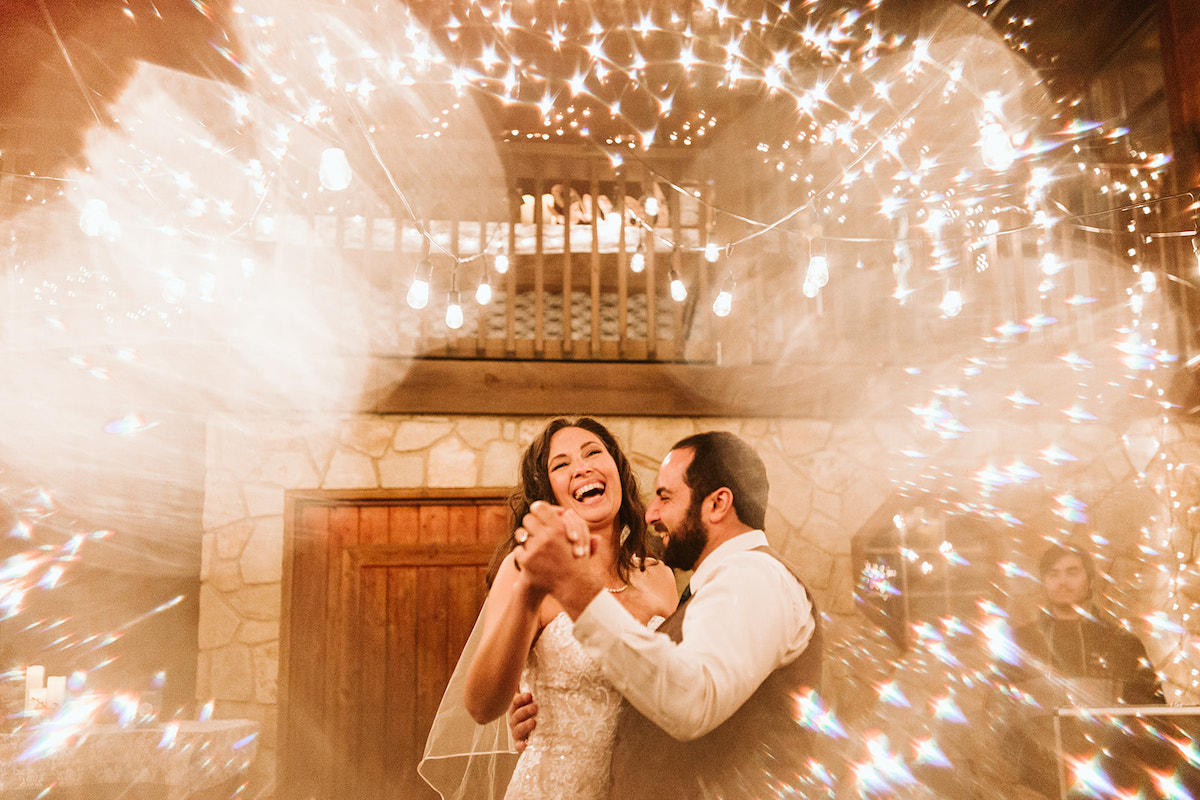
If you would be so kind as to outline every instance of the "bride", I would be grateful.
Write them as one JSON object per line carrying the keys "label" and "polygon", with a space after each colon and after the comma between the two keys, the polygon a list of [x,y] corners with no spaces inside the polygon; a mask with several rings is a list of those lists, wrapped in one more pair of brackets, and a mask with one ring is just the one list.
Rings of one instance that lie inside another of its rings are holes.
{"label": "bride", "polygon": [[[508,749],[496,729],[518,691],[531,693],[538,706],[538,722],[516,764],[504,797],[510,800],[547,800],[566,797],[593,800],[607,798],[612,742],[621,698],[573,637],[573,622],[554,599],[531,588],[514,561],[515,531],[533,502],[541,499],[575,511],[588,525],[606,587],[638,619],[653,626],[675,609],[677,594],[672,570],[647,554],[648,538],[643,507],[631,466],[609,430],[593,419],[555,419],[530,443],[521,460],[519,483],[511,498],[513,532],[497,552],[497,561],[490,572],[490,592],[472,637],[478,647],[469,642],[439,710],[439,721],[458,690],[468,713],[480,725],[492,725],[491,734],[471,736],[474,753]],[[438,759],[439,722],[435,722],[420,771],[445,798],[482,796],[481,790],[460,785],[443,788],[432,779],[431,759]],[[468,769],[484,773],[494,792],[502,779],[476,761]]]}

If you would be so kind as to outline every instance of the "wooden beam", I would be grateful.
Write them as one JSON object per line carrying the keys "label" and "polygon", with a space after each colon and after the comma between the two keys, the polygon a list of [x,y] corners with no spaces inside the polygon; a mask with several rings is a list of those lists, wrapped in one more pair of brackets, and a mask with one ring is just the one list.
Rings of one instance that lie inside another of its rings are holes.
{"label": "wooden beam", "polygon": [[364,411],[376,413],[523,415],[684,416],[816,417],[835,418],[862,415],[890,415],[900,401],[893,387],[903,384],[903,369],[876,364],[774,365],[713,366],[666,363],[606,363],[424,359],[392,359],[379,362],[374,391],[364,399]]}

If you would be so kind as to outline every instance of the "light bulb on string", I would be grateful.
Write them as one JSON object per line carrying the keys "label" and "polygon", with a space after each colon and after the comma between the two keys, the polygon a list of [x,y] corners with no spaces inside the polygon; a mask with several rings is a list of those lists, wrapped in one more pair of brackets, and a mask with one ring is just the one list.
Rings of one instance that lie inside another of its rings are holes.
{"label": "light bulb on string", "polygon": [[1154,292],[1157,288],[1158,283],[1155,273],[1151,270],[1147,270],[1139,274],[1139,284],[1143,293],[1149,294]]}
{"label": "light bulb on string", "polygon": [[406,301],[411,308],[418,310],[425,308],[428,303],[432,270],[432,263],[427,255],[419,263],[414,274],[414,278],[406,297]]}
{"label": "light bulb on string", "polygon": [[341,191],[348,187],[352,178],[352,171],[345,152],[339,147],[328,147],[321,154],[318,173],[321,185],[331,191]]}
{"label": "light bulb on string", "polygon": [[709,242],[705,245],[704,252],[704,257],[707,262],[711,264],[717,262],[720,255],[720,251],[718,245],[714,242]]}
{"label": "light bulb on string", "polygon": [[646,197],[643,207],[647,217],[656,217],[659,212],[659,203],[657,198],[653,196]]}
{"label": "light bulb on string", "polygon": [[80,215],[79,225],[82,231],[89,237],[99,237],[113,224],[110,218],[108,204],[102,199],[89,199],[85,203]]}
{"label": "light bulb on string", "polygon": [[485,306],[491,302],[492,296],[492,288],[490,284],[490,279],[485,275],[483,279],[478,286],[475,295],[475,299],[478,305]]}
{"label": "light bulb on string", "polygon": [[734,281],[732,274],[730,274],[722,286],[720,291],[714,301],[712,308],[714,314],[719,317],[726,317],[731,313],[733,297]]}
{"label": "light bulb on string", "polygon": [[1059,273],[1065,266],[1055,253],[1051,252],[1047,252],[1042,257],[1040,266],[1044,275],[1049,276],[1053,276]]}
{"label": "light bulb on string", "polygon": [[447,327],[453,330],[457,330],[462,327],[464,320],[464,316],[461,304],[460,294],[457,287],[457,277],[456,272],[452,274],[451,289],[448,295],[447,308],[445,318],[445,323]]}
{"label": "light bulb on string", "polygon": [[811,283],[818,289],[822,288],[828,284],[829,278],[828,265],[826,256],[822,254],[813,254],[810,257],[805,277],[805,284]]}
{"label": "light bulb on string", "polygon": [[994,172],[1005,172],[1012,166],[1015,160],[1015,150],[1006,130],[992,114],[986,114],[980,132],[980,147],[981,155],[984,165]]}
{"label": "light bulb on string", "polygon": [[460,301],[459,293],[456,291],[450,293],[448,303],[445,320],[446,325],[450,328],[456,330],[461,328],[464,322],[464,316]]}
{"label": "light bulb on string", "polygon": [[506,274],[509,271],[510,261],[508,254],[504,252],[500,252],[494,257],[493,267],[496,273],[502,275]]}
{"label": "light bulb on string", "polygon": [[631,257],[630,262],[630,271],[637,274],[643,273],[645,266],[645,255],[643,243],[639,241],[637,248]]}
{"label": "light bulb on string", "polygon": [[962,309],[963,305],[963,299],[960,291],[955,289],[947,289],[939,306],[944,316],[952,318],[958,316]]}
{"label": "light bulb on string", "polygon": [[669,273],[670,289],[670,294],[673,300],[677,302],[683,302],[688,297],[688,290],[675,269],[671,269]]}

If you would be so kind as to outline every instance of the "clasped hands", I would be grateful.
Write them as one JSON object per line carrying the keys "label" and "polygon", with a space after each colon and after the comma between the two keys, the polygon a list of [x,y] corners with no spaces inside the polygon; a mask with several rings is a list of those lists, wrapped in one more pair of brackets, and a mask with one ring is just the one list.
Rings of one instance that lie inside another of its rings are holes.
{"label": "clasped hands", "polygon": [[518,544],[514,563],[534,588],[553,593],[556,584],[575,575],[591,572],[590,559],[593,549],[589,529],[583,519],[574,511],[536,500],[522,520],[522,526],[513,534]]}

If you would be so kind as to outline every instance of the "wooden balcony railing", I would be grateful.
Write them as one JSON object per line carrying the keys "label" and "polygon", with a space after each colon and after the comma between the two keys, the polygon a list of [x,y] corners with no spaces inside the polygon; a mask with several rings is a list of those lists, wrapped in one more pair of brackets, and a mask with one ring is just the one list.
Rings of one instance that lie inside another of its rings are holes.
{"label": "wooden balcony railing", "polygon": [[[293,193],[291,204],[258,197],[258,212],[236,234],[258,263],[284,280],[335,267],[364,287],[372,356],[392,360],[764,366],[796,376],[806,369],[842,369],[852,387],[889,369],[938,364],[968,345],[1001,340],[1030,346],[1043,357],[1108,341],[1128,309],[1130,288],[1140,272],[1155,274],[1161,289],[1153,300],[1158,346],[1184,359],[1196,351],[1194,261],[1186,228],[1191,224],[1190,197],[1143,203],[1101,192],[1124,167],[1056,187],[1055,208],[1069,213],[1047,235],[1018,203],[997,216],[997,232],[948,239],[964,306],[956,316],[941,309],[949,281],[938,263],[948,255],[917,223],[873,237],[823,237],[821,231],[789,222],[767,230],[759,223],[782,219],[793,199],[786,181],[772,179],[750,161],[732,166],[686,150],[641,155],[620,165],[587,147],[497,144],[498,174],[481,180],[474,198],[469,183],[426,187],[427,201],[402,210],[374,191],[322,192],[315,169]],[[6,152],[0,172],[0,203],[7,219],[59,201],[68,182],[33,176]],[[7,326],[32,309],[28,269],[5,267]],[[808,257],[819,250],[828,259],[830,282],[817,293],[805,292]],[[413,309],[406,297],[418,275],[429,280],[427,304]],[[1048,283],[1039,260],[1047,249],[1055,253],[1063,269]],[[453,291],[459,293],[462,326],[448,327],[445,314]],[[733,289],[729,315],[714,314],[713,302],[723,288]],[[38,232],[24,222],[4,248]],[[485,282],[492,292],[487,304],[476,303],[476,288]],[[674,278],[687,289],[684,300],[671,298]],[[715,263],[703,256],[710,242],[719,245]]]}

